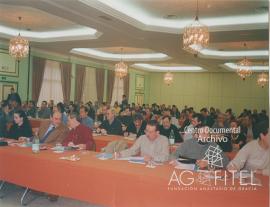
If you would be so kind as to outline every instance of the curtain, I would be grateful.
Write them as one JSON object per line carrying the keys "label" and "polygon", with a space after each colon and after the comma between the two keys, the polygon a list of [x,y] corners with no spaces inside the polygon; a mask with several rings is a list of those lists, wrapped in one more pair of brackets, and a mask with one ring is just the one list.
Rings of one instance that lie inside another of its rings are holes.
{"label": "curtain", "polygon": [[129,96],[129,74],[126,74],[128,75],[124,77],[123,82],[124,80],[124,85],[123,94],[125,94],[128,100]]}
{"label": "curtain", "polygon": [[37,57],[33,57],[33,63],[32,61],[33,66],[32,77],[32,99],[37,102],[39,97],[42,85],[43,75],[44,77],[45,64],[46,60],[42,58]]}
{"label": "curtain", "polygon": [[108,70],[107,81],[107,103],[109,103],[110,104],[112,100],[113,89],[114,85],[115,77],[115,72],[112,70]]}
{"label": "curtain", "polygon": [[83,96],[82,101],[85,103],[89,101],[92,101],[94,103],[97,99],[97,93],[96,82],[96,78],[95,69],[93,68],[87,67],[86,70],[85,81],[84,85]]}
{"label": "curtain", "polygon": [[78,103],[82,101],[83,94],[83,90],[85,78],[85,66],[81,65],[76,65],[76,77],[75,94],[75,101],[79,102]]}
{"label": "curtain", "polygon": [[60,63],[61,75],[61,79],[63,94],[64,102],[66,103],[70,101],[71,84],[71,69],[72,65],[70,63],[66,63],[62,62]]}
{"label": "curtain", "polygon": [[112,107],[116,101],[117,101],[120,105],[122,100],[122,96],[124,93],[124,80],[119,78],[115,76],[114,87],[113,86],[112,99],[110,103]]}
{"label": "curtain", "polygon": [[105,71],[102,69],[96,69],[96,83],[97,95],[97,99],[99,103],[102,103],[103,102],[104,90],[104,81]]}
{"label": "curtain", "polygon": [[54,100],[54,103],[63,102],[63,94],[61,78],[61,74],[60,63],[55,61],[46,60],[45,69],[42,84],[39,97],[38,99],[38,103],[39,107],[40,105],[43,100],[48,101],[50,100]]}

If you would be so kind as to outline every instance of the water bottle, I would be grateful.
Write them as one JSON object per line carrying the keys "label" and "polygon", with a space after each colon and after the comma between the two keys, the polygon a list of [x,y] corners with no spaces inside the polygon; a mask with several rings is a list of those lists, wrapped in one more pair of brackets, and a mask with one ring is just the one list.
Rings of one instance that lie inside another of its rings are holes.
{"label": "water bottle", "polygon": [[37,133],[34,137],[32,145],[32,149],[33,153],[39,153],[40,149],[39,138],[37,135]]}
{"label": "water bottle", "polygon": [[174,131],[171,129],[169,137],[169,142],[172,146],[175,142],[175,138]]}

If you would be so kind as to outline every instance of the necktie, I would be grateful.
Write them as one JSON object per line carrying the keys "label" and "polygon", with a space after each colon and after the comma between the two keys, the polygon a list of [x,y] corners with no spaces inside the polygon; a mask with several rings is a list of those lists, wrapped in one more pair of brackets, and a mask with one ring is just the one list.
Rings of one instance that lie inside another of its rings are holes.
{"label": "necktie", "polygon": [[40,143],[44,143],[51,133],[54,131],[55,127],[53,127],[48,131],[46,131],[48,132],[44,135],[40,141]]}

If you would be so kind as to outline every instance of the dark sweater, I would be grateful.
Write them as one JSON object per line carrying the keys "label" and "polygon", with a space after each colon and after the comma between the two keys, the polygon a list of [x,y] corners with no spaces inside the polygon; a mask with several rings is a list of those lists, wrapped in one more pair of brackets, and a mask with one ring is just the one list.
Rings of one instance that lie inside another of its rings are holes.
{"label": "dark sweater", "polygon": [[105,129],[107,132],[107,134],[114,135],[123,135],[121,122],[117,119],[114,119],[112,123],[110,124],[108,120],[103,121],[100,127],[101,129]]}
{"label": "dark sweater", "polygon": [[32,131],[32,129],[29,123],[24,123],[20,126],[16,125],[18,124],[13,124],[8,132],[7,137],[8,138],[14,139],[18,140],[19,137],[27,137],[29,138],[33,136]]}
{"label": "dark sweater", "polygon": [[144,133],[146,126],[146,121],[143,121],[141,126],[139,130],[137,132],[137,130],[134,123],[133,122],[129,125],[128,126],[126,131],[129,133],[137,134],[136,135],[137,139],[139,136],[140,138],[140,136],[145,134],[145,131]]}

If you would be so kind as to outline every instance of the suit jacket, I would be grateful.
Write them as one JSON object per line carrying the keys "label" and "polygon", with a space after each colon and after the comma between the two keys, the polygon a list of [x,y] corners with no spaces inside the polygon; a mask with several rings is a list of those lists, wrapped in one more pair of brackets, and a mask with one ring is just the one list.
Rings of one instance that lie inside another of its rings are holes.
{"label": "suit jacket", "polygon": [[[47,139],[45,141],[46,144],[55,145],[57,143],[62,143],[65,138],[69,132],[69,130],[64,124],[60,124],[59,126],[55,128],[53,132],[51,132]],[[39,129],[38,136],[41,140],[42,139],[47,131],[51,123],[49,120],[45,120],[47,121],[42,121],[41,125]]]}
{"label": "suit jacket", "polygon": [[122,126],[120,121],[116,118],[115,118],[111,124],[110,124],[108,120],[103,121],[100,127],[101,129],[105,129],[107,132],[107,134],[112,135],[123,135]]}
{"label": "suit jacket", "polygon": [[145,134],[145,131],[144,133],[146,126],[146,121],[143,121],[141,126],[139,130],[138,129],[138,133],[137,131],[134,123],[132,121],[130,125],[129,124],[126,131],[129,133],[131,133],[136,134],[136,138],[140,137],[140,136]]}
{"label": "suit jacket", "polygon": [[19,137],[26,137],[31,138],[32,136],[32,129],[29,123],[28,122],[24,122],[21,126],[16,125],[18,124],[13,123],[13,124],[9,130],[7,136],[7,138],[16,139],[17,141]]}

